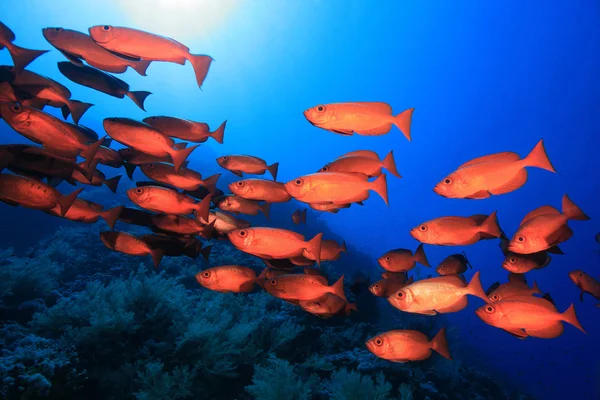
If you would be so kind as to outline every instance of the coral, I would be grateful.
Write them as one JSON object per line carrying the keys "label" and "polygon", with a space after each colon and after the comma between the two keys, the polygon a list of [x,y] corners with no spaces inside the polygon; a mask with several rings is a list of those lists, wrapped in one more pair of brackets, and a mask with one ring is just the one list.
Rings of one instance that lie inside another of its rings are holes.
{"label": "coral", "polygon": [[278,400],[282,399],[297,400],[307,400],[312,398],[311,394],[313,390],[313,386],[319,381],[314,375],[307,381],[303,380],[299,375],[295,373],[294,368],[289,362],[277,358],[271,354],[267,360],[266,365],[257,365],[252,379],[252,385],[246,386],[246,391],[252,395],[256,400]]}
{"label": "coral", "polygon": [[172,373],[164,372],[163,364],[159,361],[150,361],[144,364],[140,363],[136,381],[141,389],[135,393],[135,397],[139,400],[152,400],[171,399],[175,400],[180,399],[190,398],[192,394],[191,390],[194,373],[187,367],[175,367]]}
{"label": "coral", "polygon": [[345,368],[335,371],[332,375],[326,389],[329,393],[330,398],[334,400],[383,400],[388,398],[388,395],[393,386],[385,380],[385,376],[380,372],[375,375],[374,380],[371,377],[363,375],[355,371],[350,371]]}

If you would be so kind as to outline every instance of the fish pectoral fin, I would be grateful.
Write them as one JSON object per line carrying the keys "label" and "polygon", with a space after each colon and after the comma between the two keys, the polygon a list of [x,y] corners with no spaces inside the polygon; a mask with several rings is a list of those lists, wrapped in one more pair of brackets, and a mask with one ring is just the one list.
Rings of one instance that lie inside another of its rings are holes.
{"label": "fish pectoral fin", "polygon": [[140,61],[143,60],[139,57],[137,57],[131,56],[114,51],[106,49],[104,49],[116,56],[125,60],[132,61]]}
{"label": "fish pectoral fin", "polygon": [[565,224],[560,228],[556,231],[546,237],[546,240],[550,247],[552,247],[569,239],[573,234],[572,230]]}
{"label": "fish pectoral fin", "polygon": [[503,330],[521,339],[524,339],[528,337],[529,336],[526,332],[521,329],[518,328],[510,329],[503,328]]}
{"label": "fish pectoral fin", "polygon": [[485,199],[491,197],[491,196],[490,192],[486,190],[482,190],[466,197],[466,199]]}
{"label": "fish pectoral fin", "polygon": [[78,57],[64,50],[59,50],[69,61],[75,65],[80,66],[78,67],[83,67],[84,65],[81,59]]}
{"label": "fish pectoral fin", "polygon": [[331,131],[338,134],[352,136],[354,132],[351,130],[347,130],[331,129]]}
{"label": "fish pectoral fin", "polygon": [[528,175],[526,170],[523,167],[511,180],[503,185],[496,188],[490,190],[490,193],[496,195],[508,193],[516,190],[522,187],[527,181]]}
{"label": "fish pectoral fin", "polygon": [[545,338],[549,339],[558,337],[563,333],[564,329],[562,322],[555,322],[544,328],[532,329],[525,329],[526,333],[530,336],[540,338]]}

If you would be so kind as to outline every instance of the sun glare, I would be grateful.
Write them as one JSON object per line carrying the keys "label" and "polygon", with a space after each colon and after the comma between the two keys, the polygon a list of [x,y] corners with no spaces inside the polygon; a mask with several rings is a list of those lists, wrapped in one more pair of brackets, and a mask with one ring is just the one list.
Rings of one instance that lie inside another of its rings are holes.
{"label": "sun glare", "polygon": [[137,1],[131,0],[117,0],[117,3],[135,25],[141,29],[145,29],[171,37],[179,41],[202,37],[212,33],[224,21],[227,16],[236,6],[241,4],[242,0],[141,0]]}

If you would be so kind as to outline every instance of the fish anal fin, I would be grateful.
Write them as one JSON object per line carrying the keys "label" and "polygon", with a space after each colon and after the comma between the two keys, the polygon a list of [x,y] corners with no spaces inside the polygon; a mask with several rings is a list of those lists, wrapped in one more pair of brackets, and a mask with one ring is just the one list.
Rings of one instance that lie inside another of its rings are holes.
{"label": "fish anal fin", "polygon": [[515,328],[510,329],[508,328],[502,328],[502,329],[511,334],[519,338],[520,339],[524,339],[528,337],[529,336],[526,332],[521,329]]}
{"label": "fish anal fin", "polygon": [[349,130],[331,129],[332,132],[342,135],[350,136],[353,135],[354,131],[350,130]]}
{"label": "fish anal fin", "polygon": [[488,190],[493,194],[496,195],[508,193],[516,190],[522,187],[527,181],[528,173],[523,167],[510,181],[499,187]]}
{"label": "fish anal fin", "polygon": [[564,325],[560,322],[555,322],[546,327],[542,328],[532,329],[525,329],[525,332],[530,336],[540,338],[544,338],[548,339],[555,338],[561,335],[564,330]]}
{"label": "fish anal fin", "polygon": [[127,69],[128,66],[124,63],[123,65],[106,65],[92,61],[93,60],[86,60],[87,64],[88,64],[93,67],[107,72],[114,73],[124,73]]}
{"label": "fish anal fin", "polygon": [[482,191],[477,192],[470,195],[465,198],[469,199],[485,199],[491,197],[491,196],[490,192],[486,190],[482,190]]}
{"label": "fish anal fin", "polygon": [[520,156],[513,152],[500,152],[502,153],[497,153],[484,156],[476,158],[466,162],[458,167],[457,169],[460,169],[469,166],[481,163],[488,162],[501,162],[516,161],[520,160]]}
{"label": "fish anal fin", "polygon": [[121,53],[115,51],[109,50],[105,48],[105,50],[122,59],[130,61],[141,61],[141,58],[128,55]]}
{"label": "fish anal fin", "polygon": [[229,171],[236,175],[240,177],[243,177],[243,175],[242,171],[236,170],[231,170]]}
{"label": "fish anal fin", "polygon": [[64,50],[59,50],[70,62],[77,66],[82,67],[84,66],[84,64],[81,59],[73,54],[68,52]]}
{"label": "fish anal fin", "polygon": [[368,135],[382,135],[388,133],[391,129],[392,125],[391,123],[387,123],[373,128],[365,129],[356,129],[355,131],[357,134],[370,136]]}

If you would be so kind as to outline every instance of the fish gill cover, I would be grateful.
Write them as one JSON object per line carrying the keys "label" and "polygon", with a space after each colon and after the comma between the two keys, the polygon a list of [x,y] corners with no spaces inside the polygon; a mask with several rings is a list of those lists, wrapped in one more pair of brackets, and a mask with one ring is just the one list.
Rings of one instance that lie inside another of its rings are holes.
{"label": "fish gill cover", "polygon": [[0,201],[0,315],[0,394],[3,398],[106,399],[509,399],[600,398],[598,352],[599,257],[597,153],[600,15],[593,4],[552,4],[542,9],[515,1],[496,5],[347,2],[118,1],[0,4]]}

